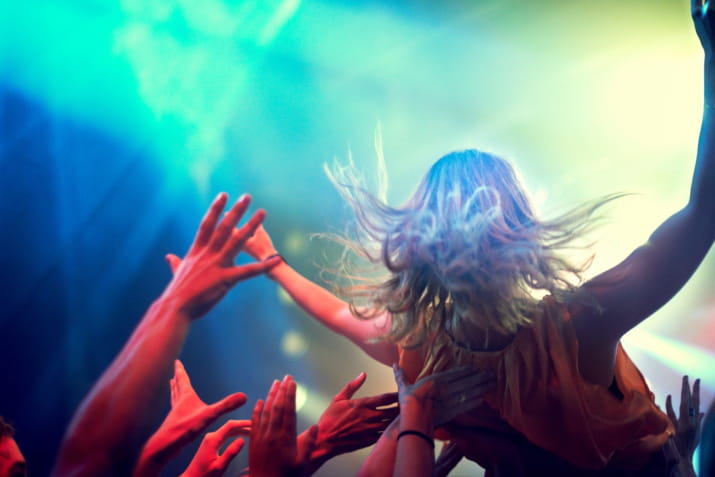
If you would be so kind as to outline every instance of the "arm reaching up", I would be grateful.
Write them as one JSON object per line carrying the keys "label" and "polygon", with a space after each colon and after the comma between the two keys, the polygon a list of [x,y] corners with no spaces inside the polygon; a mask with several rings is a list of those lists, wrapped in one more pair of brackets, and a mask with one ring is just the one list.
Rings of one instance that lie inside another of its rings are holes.
{"label": "arm reaching up", "polygon": [[277,260],[234,266],[234,261],[247,239],[263,220],[265,213],[259,210],[238,230],[236,226],[248,208],[250,197],[243,195],[221,220],[220,216],[227,203],[227,194],[220,194],[214,201],[201,223],[193,243],[183,261],[174,256],[167,257],[174,270],[174,276],[162,295],[152,304],[121,351],[97,382],[76,411],[64,438],[53,473],[64,476],[129,475],[148,435],[143,435],[166,395],[166,383],[171,376],[173,364],[181,349],[192,322],[206,314],[237,282],[267,271]]}
{"label": "arm reaching up", "polygon": [[279,257],[281,262],[270,270],[269,277],[281,285],[301,308],[331,330],[349,339],[375,360],[389,366],[398,361],[397,345],[384,341],[374,341],[390,331],[390,318],[388,313],[371,320],[358,319],[352,314],[348,304],[327,290],[304,277],[287,264],[277,252],[266,230],[261,225],[246,243],[246,252],[256,259],[262,261],[269,257]]}
{"label": "arm reaching up", "polygon": [[670,300],[689,280],[710,249],[715,238],[715,11],[700,0],[691,0],[691,11],[696,32],[704,49],[704,107],[696,160],[688,202],[685,207],[662,223],[652,234],[646,243],[637,249],[621,263],[583,285],[583,294],[596,299],[599,310],[590,307],[571,307],[579,343],[579,365],[582,375],[592,383],[608,386],[612,383],[616,346],[622,336]]}

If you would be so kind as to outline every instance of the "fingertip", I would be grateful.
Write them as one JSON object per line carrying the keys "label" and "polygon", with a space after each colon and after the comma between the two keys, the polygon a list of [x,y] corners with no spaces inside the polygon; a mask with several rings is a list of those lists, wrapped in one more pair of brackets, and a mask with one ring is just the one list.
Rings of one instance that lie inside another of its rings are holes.
{"label": "fingertip", "polygon": [[227,193],[222,191],[223,192],[219,192],[214,200],[214,204],[224,204],[224,206],[228,199],[228,195]]}
{"label": "fingertip", "polygon": [[247,401],[247,397],[245,393],[239,392],[229,396],[227,407],[230,409],[234,409],[244,405]]}

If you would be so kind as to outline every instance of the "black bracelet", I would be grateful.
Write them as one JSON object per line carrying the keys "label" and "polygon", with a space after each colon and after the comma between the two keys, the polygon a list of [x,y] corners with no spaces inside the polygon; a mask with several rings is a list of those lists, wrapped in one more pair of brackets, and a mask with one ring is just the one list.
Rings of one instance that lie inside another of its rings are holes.
{"label": "black bracelet", "polygon": [[399,440],[402,437],[406,435],[414,435],[419,437],[426,441],[433,449],[435,446],[433,439],[424,433],[414,430],[404,430],[406,431],[401,431],[398,435],[397,439]]}
{"label": "black bracelet", "polygon": [[283,256],[279,253],[274,253],[264,258],[262,261],[267,261],[275,257],[279,257],[282,262],[287,263]]}

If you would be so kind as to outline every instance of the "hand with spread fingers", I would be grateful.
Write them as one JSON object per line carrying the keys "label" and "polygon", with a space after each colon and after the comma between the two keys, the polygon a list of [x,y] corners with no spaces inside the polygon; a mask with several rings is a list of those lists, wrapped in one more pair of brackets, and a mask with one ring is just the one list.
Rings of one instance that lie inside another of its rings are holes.
{"label": "hand with spread fingers", "polygon": [[[166,397],[166,382],[171,378],[172,368],[194,321],[208,312],[237,282],[267,271],[280,262],[278,258],[240,266],[234,264],[235,258],[263,220],[265,213],[259,210],[242,227],[236,227],[250,204],[250,196],[244,195],[220,218],[229,198],[222,192],[213,202],[202,220],[192,245],[183,260],[174,255],[166,256],[174,276],[163,293],[148,309],[119,353],[78,407],[61,445],[52,475],[92,476],[97,475],[131,475],[149,437],[148,432]],[[169,416],[161,433],[155,454],[161,455],[171,448],[170,442],[179,443],[184,424],[199,427],[228,409],[240,406],[246,398],[239,394],[230,396],[216,405],[206,407],[191,390],[183,394],[173,405],[195,409],[195,413],[179,417],[178,412]],[[173,383],[191,389],[187,378],[180,367]]]}
{"label": "hand with spread fingers", "polygon": [[675,446],[680,456],[681,462],[681,471],[685,471],[689,475],[694,475],[693,463],[693,455],[699,441],[701,423],[704,416],[700,411],[700,380],[696,379],[691,390],[689,383],[688,375],[682,377],[681,396],[679,410],[679,416],[676,415],[672,404],[672,398],[670,394],[666,398],[666,407],[667,413],[675,428],[675,434],[673,438]]}
{"label": "hand with spread fingers", "polygon": [[[170,380],[171,402],[171,409],[159,428],[149,439],[142,450],[140,457],[134,472],[134,477],[145,477],[157,475],[169,461],[221,416],[238,408],[246,402],[246,396],[242,393],[236,393],[226,397],[215,404],[207,405],[199,397],[193,388],[183,365],[180,361],[176,359],[174,377]],[[247,435],[250,430],[250,421],[230,421],[234,423],[226,428],[234,432],[240,430]]]}
{"label": "hand with spread fingers", "polygon": [[[328,460],[334,456],[364,448],[373,444],[377,441],[381,434],[399,413],[399,407],[390,405],[397,404],[397,393],[388,393],[375,396],[353,399],[351,398],[364,383],[367,375],[363,372],[345,386],[333,399],[321,416],[317,424],[318,432],[314,448],[308,466],[307,472],[312,473]],[[306,433],[302,433],[298,441],[300,447]]]}
{"label": "hand with spread fingers", "polygon": [[[230,464],[244,446],[244,439],[229,440],[240,435],[248,435],[250,431],[250,421],[229,420],[218,429],[205,435],[192,461],[180,477],[220,477],[224,475]],[[226,446],[222,453],[220,450]]]}
{"label": "hand with spread fingers", "polygon": [[413,401],[417,401],[417,407],[429,413],[433,417],[432,424],[433,428],[440,427],[458,416],[470,411],[483,403],[482,395],[494,386],[495,380],[493,371],[480,371],[467,367],[460,367],[437,373],[423,378],[411,385],[407,384],[402,369],[393,367],[398,386],[401,414],[404,414],[403,409],[409,406]]}
{"label": "hand with spread fingers", "polygon": [[241,228],[235,228],[250,205],[250,196],[243,194],[219,222],[220,215],[226,205],[228,197],[222,192],[214,201],[202,221],[192,245],[183,260],[169,253],[166,258],[173,272],[173,278],[161,297],[173,300],[181,311],[185,312],[191,319],[197,319],[205,314],[239,281],[264,273],[281,261],[279,257],[238,267],[233,263],[247,241],[260,225],[265,216],[265,212],[259,209]]}
{"label": "hand with spread fingers", "polygon": [[269,391],[265,401],[258,400],[253,410],[249,449],[249,472],[251,477],[272,477],[295,476],[303,475],[303,470],[308,462],[314,446],[317,433],[317,426],[312,426],[307,432],[303,447],[299,449],[297,445],[295,400],[296,384],[292,377],[287,376],[280,382],[275,380]]}

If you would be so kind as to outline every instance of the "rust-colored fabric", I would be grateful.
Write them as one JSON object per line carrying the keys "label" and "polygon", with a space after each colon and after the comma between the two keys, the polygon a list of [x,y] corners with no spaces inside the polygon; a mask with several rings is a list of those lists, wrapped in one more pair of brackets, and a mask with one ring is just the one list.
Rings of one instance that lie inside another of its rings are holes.
{"label": "rust-colored fabric", "polygon": [[499,417],[502,421],[501,427],[515,429],[536,445],[577,466],[586,469],[597,469],[605,467],[640,468],[653,453],[659,450],[673,433],[673,427],[668,417],[655,405],[654,398],[642,375],[619,344],[615,366],[615,382],[623,396],[621,400],[604,387],[586,382],[578,373],[578,344],[574,328],[566,307],[547,296],[542,303],[540,316],[535,317],[532,324],[519,330],[511,343],[499,351],[473,352],[458,346],[446,333],[436,337],[428,344],[431,354],[421,350],[401,350],[400,364],[409,380],[458,366],[467,365],[480,369],[496,370],[496,388],[485,396],[487,405],[457,419],[458,424],[500,430]]}

